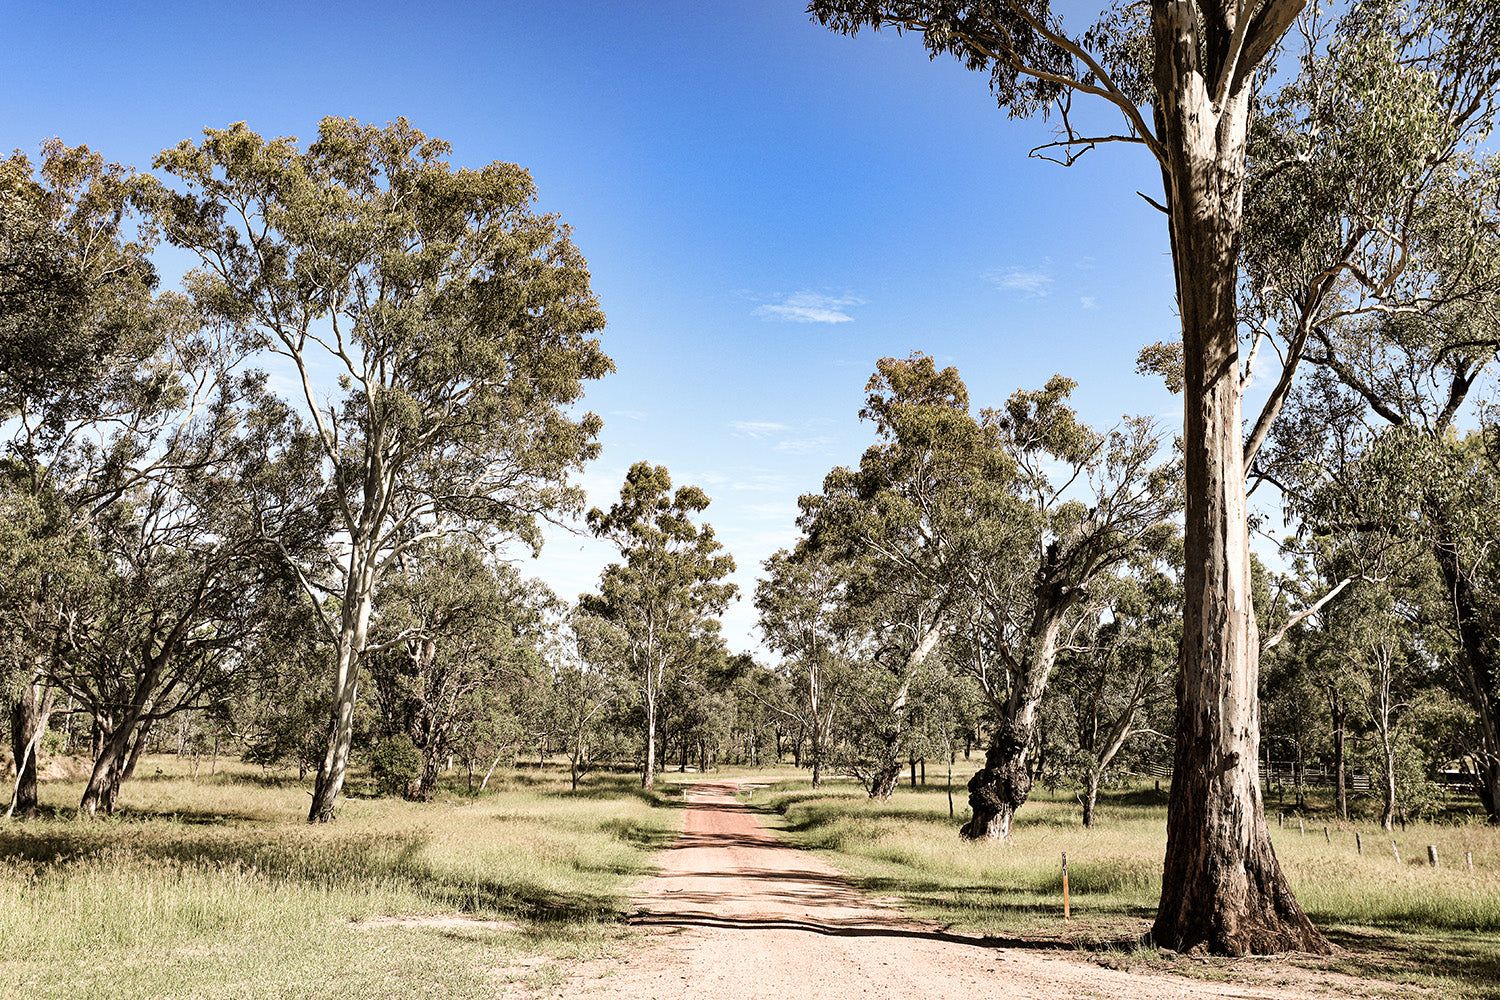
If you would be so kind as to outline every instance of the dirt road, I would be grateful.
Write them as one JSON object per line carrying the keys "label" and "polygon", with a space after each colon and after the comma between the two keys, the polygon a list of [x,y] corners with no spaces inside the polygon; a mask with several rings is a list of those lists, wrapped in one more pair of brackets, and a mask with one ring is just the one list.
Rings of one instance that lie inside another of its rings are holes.
{"label": "dirt road", "polygon": [[[1352,996],[1349,980],[1330,991],[1306,980],[1272,988],[1201,982],[1165,974],[1140,974],[1104,968],[1075,953],[1063,959],[1030,949],[1006,948],[913,921],[897,909],[866,898],[829,865],[809,853],[787,847],[762,827],[754,813],[734,800],[735,784],[702,784],[691,790],[682,837],[662,855],[663,871],[640,886],[635,898],[639,911],[632,923],[649,930],[642,946],[620,961],[590,963],[571,975],[560,991],[569,1000],[658,1000],[784,997],[796,1000],[886,1000],[1095,997],[1158,1000],[1213,997],[1264,998]],[[1292,969],[1295,980],[1308,974]]]}

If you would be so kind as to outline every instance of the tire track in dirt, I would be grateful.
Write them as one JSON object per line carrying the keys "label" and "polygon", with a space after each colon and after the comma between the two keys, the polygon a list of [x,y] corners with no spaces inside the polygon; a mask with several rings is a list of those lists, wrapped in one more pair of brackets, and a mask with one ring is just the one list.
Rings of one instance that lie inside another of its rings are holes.
{"label": "tire track in dirt", "polygon": [[664,870],[637,887],[632,924],[648,931],[642,944],[621,960],[588,962],[574,969],[557,992],[567,1000],[607,997],[625,1000],[737,1000],[741,998],[788,997],[797,1000],[890,1000],[1088,997],[1157,1000],[1172,998],[1326,998],[1361,994],[1292,987],[1269,989],[1107,969],[1085,960],[1047,957],[1035,950],[998,946],[994,941],[952,933],[907,917],[896,906],[865,897],[837,870],[813,854],[787,846],[762,826],[754,813],[734,799],[737,782],[697,784],[688,795],[683,834],[660,858]]}

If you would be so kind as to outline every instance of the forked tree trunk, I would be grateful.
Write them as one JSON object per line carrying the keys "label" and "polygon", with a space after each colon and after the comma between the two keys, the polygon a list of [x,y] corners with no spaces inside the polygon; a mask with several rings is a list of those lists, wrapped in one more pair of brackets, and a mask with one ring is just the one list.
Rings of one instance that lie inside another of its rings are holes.
{"label": "forked tree trunk", "polygon": [[117,800],[120,774],[128,747],[130,732],[134,725],[134,720],[124,722],[104,739],[100,753],[96,756],[94,765],[80,802],[80,811],[92,819],[102,807],[104,815],[111,815]]}
{"label": "forked tree trunk", "polygon": [[869,793],[869,798],[883,802],[889,802],[899,784],[901,769],[900,761],[893,758],[872,775]]}
{"label": "forked tree trunk", "polygon": [[[1195,5],[1181,0],[1153,0],[1157,131],[1165,151],[1164,182],[1184,343],[1185,598],[1174,762],[1161,902],[1151,936],[1160,944],[1181,950],[1203,949],[1231,955],[1299,950],[1326,953],[1330,948],[1297,903],[1271,845],[1258,784],[1259,719],[1257,698],[1259,644],[1252,601],[1245,495],[1236,291],[1236,254],[1242,215],[1246,141],[1253,60],[1216,101],[1209,89],[1220,76],[1228,39],[1220,22],[1201,35]],[[1302,4],[1265,4],[1256,18],[1296,12]],[[1235,9],[1233,4],[1214,4],[1215,16]]]}

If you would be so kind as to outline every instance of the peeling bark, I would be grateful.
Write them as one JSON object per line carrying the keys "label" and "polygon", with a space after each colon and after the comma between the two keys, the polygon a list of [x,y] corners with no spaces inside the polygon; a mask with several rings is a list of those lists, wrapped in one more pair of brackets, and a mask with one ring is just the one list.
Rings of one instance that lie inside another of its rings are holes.
{"label": "peeling bark", "polygon": [[[1202,39],[1194,5],[1178,0],[1153,0],[1158,132],[1166,152],[1164,179],[1184,345],[1185,607],[1178,694],[1174,775],[1171,787],[1162,895],[1152,937],[1170,948],[1238,955],[1296,950],[1325,953],[1331,948],[1298,905],[1272,848],[1259,791],[1259,642],[1252,602],[1245,492],[1236,291],[1238,236],[1241,227],[1250,82],[1222,65],[1225,21],[1208,23],[1209,39]],[[1302,3],[1272,3],[1259,16],[1294,15]]]}

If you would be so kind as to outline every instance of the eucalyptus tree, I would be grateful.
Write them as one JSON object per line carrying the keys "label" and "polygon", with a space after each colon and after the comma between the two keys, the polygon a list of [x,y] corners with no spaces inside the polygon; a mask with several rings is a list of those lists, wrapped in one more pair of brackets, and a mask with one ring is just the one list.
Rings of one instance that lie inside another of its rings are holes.
{"label": "eucalyptus tree", "polygon": [[1180,469],[1174,457],[1161,455],[1160,438],[1149,419],[1131,418],[1104,435],[1081,423],[1067,403],[1074,383],[1058,375],[1039,391],[1015,393],[1000,411],[984,411],[980,424],[994,433],[995,446],[1015,471],[1007,488],[1016,500],[999,516],[975,517],[969,529],[992,541],[1007,534],[1007,544],[985,551],[971,573],[975,610],[969,663],[994,707],[985,765],[969,782],[971,816],[961,832],[968,838],[1007,838],[1014,815],[1028,798],[1033,782],[1032,753],[1039,714],[1060,649],[1072,645],[1109,602],[1108,575],[1132,561],[1151,561],[1165,554],[1178,538],[1170,520],[1180,508]]}
{"label": "eucalyptus tree", "polygon": [[4,478],[33,514],[30,563],[5,579],[9,607],[29,620],[29,687],[15,720],[33,732],[29,756],[21,756],[23,780],[35,765],[35,737],[45,725],[46,687],[58,687],[95,722],[94,766],[81,803],[84,812],[109,811],[152,726],[164,718],[208,706],[245,672],[240,650],[258,630],[265,602],[275,603],[278,580],[266,570],[263,547],[238,515],[248,498],[264,498],[275,475],[267,473],[263,450],[269,443],[295,454],[296,429],[263,390],[263,375],[240,368],[246,351],[235,331],[214,325],[182,295],[155,295],[155,272],[148,259],[154,233],[132,213],[148,182],[89,151],[53,141],[34,172],[25,157],[13,157],[0,168],[0,204],[26,215],[22,230],[46,266],[18,271],[17,298],[6,297],[2,408],[9,432]]}
{"label": "eucalyptus tree", "polygon": [[[544,610],[556,599],[539,582],[523,580],[511,565],[496,562],[472,542],[444,539],[408,551],[400,571],[388,577],[376,595],[376,610],[370,634],[379,651],[366,661],[383,715],[391,733],[406,733],[423,759],[415,795],[424,799],[431,796],[444,761],[455,752],[465,728],[503,686],[523,683],[540,671],[539,646],[543,640]],[[400,636],[399,645],[387,642]]]}
{"label": "eucalyptus tree", "polygon": [[862,416],[873,421],[882,441],[866,450],[858,470],[837,469],[827,477],[823,495],[802,498],[809,547],[842,556],[850,570],[845,600],[868,609],[876,636],[876,660],[907,680],[890,688],[893,719],[908,709],[911,678],[940,640],[958,630],[965,636],[956,644],[994,706],[986,765],[969,783],[972,816],[962,831],[967,837],[1008,837],[1012,817],[1031,791],[1031,758],[1037,717],[1064,632],[1083,623],[1094,579],[1172,535],[1167,521],[1178,504],[1176,465],[1158,458],[1159,442],[1149,421],[1131,420],[1106,435],[1079,423],[1067,402],[1073,383],[1057,376],[1040,391],[1015,393],[1003,408],[971,414],[966,387],[954,368],[939,371],[931,358],[918,354],[906,360],[881,359]]}
{"label": "eucalyptus tree", "polygon": [[328,558],[305,562],[286,553],[334,646],[330,732],[309,812],[309,821],[331,820],[347,768],[358,687],[376,589],[410,548],[451,532],[540,545],[538,520],[580,508],[581,494],[567,477],[597,452],[598,417],[571,413],[585,383],[613,369],[595,337],[604,324],[583,258],[556,217],[534,212],[535,185],[520,166],[496,162],[477,169],[454,169],[443,158],[450,148],[401,119],[382,128],[328,117],[305,149],[292,138],[264,139],[240,123],[166,150],[155,161],[174,183],[155,192],[155,213],[168,240],[197,254],[203,266],[188,278],[193,293],[224,322],[242,329],[289,368],[302,414],[315,431],[328,486],[320,502],[332,512],[340,544]]}
{"label": "eucalyptus tree", "polygon": [[626,638],[624,633],[606,620],[575,607],[569,616],[565,634],[557,636],[552,652],[552,710],[558,715],[558,728],[567,738],[571,785],[576,791],[582,777],[590,770],[601,743],[600,733],[607,719],[607,712],[626,696],[629,681],[618,673],[618,665],[625,660]]}
{"label": "eucalyptus tree", "polygon": [[29,817],[36,810],[38,751],[54,701],[49,669],[63,651],[67,596],[90,570],[89,516],[93,510],[110,502],[110,493],[89,488],[102,451],[92,445],[102,424],[149,424],[159,410],[144,371],[151,358],[158,358],[171,305],[155,297],[156,273],[149,259],[150,233],[138,229],[131,205],[140,183],[134,172],[88,150],[50,140],[36,164],[19,152],[0,162],[0,420],[6,434],[0,477],[6,513],[5,571],[0,579],[0,675],[17,772],[10,810]]}
{"label": "eucalyptus tree", "polygon": [[[127,463],[100,476],[105,485],[120,477],[131,481],[118,487],[117,501],[92,516],[90,541],[97,563],[71,596],[65,651],[51,666],[51,679],[92,717],[95,726],[94,765],[81,802],[84,813],[112,812],[122,782],[129,776],[153,726],[176,715],[216,707],[263,667],[252,653],[287,614],[284,604],[295,596],[296,583],[259,529],[273,523],[290,551],[304,553],[324,542],[321,531],[307,532],[283,519],[276,505],[299,434],[279,401],[265,396],[260,373],[232,377],[220,368],[223,347],[210,339],[189,346],[210,374],[188,368],[173,374],[176,424],[165,441],[122,440],[114,450],[147,455],[158,446],[169,459],[143,471]],[[260,513],[262,521],[243,516],[247,509]]]}
{"label": "eucalyptus tree", "polygon": [[[872,794],[887,799],[899,779],[899,749],[909,737],[904,717],[910,705],[913,684],[925,661],[957,624],[972,595],[972,581],[984,553],[1024,544],[1012,526],[1025,521],[1025,503],[1007,488],[1016,476],[1012,460],[996,447],[996,428],[983,426],[970,414],[968,390],[954,367],[939,370],[931,357],[917,352],[907,359],[882,358],[866,386],[867,398],[860,417],[873,423],[879,440],[864,451],[857,469],[836,468],[825,477],[823,492],[800,498],[806,554],[841,564],[846,578],[840,603],[859,610],[872,637],[861,690],[862,735],[866,757],[885,746],[883,764],[870,764]],[[869,699],[885,699],[884,711],[876,712]]]}
{"label": "eucalyptus tree", "polygon": [[784,656],[782,670],[790,685],[793,696],[784,703],[773,703],[773,710],[797,723],[808,736],[812,788],[820,787],[840,702],[846,697],[853,661],[870,652],[868,626],[847,598],[848,574],[840,563],[801,545],[794,551],[780,550],[764,562],[766,576],[758,582],[755,597],[761,631],[767,644]]}
{"label": "eucalyptus tree", "polygon": [[[847,34],[884,28],[918,32],[931,56],[952,55],[972,69],[988,72],[999,105],[1013,116],[1056,115],[1058,139],[1032,152],[1067,163],[1100,144],[1140,145],[1161,169],[1164,198],[1156,205],[1167,217],[1182,333],[1181,353],[1166,349],[1184,392],[1186,519],[1185,629],[1166,867],[1153,937],[1165,943],[1232,953],[1329,948],[1297,904],[1271,847],[1256,779],[1258,638],[1251,598],[1241,399],[1244,388],[1237,303],[1247,190],[1250,128],[1264,84],[1296,75],[1285,64],[1301,54],[1283,42],[1308,0],[1164,0],[1113,6],[1083,31],[1067,27],[1049,0],[813,0],[808,9],[820,22]],[[1355,0],[1342,8],[1349,35],[1369,38],[1374,70],[1337,81],[1356,89],[1332,100],[1379,113],[1348,116],[1375,128],[1432,104],[1404,101],[1408,61],[1387,59],[1381,45],[1453,45],[1465,51],[1463,61],[1479,67],[1468,85],[1442,91],[1451,114],[1492,93],[1498,16],[1486,5]],[[1077,93],[1097,99],[1120,116],[1119,130],[1081,131],[1071,112]],[[1310,127],[1294,161],[1319,148],[1320,129]]]}
{"label": "eucalyptus tree", "polygon": [[[1489,6],[1458,3],[1361,3],[1334,25],[1312,18],[1298,43],[1302,71],[1270,100],[1252,138],[1252,197],[1246,232],[1246,315],[1287,360],[1271,400],[1286,399],[1291,420],[1273,429],[1269,405],[1246,445],[1254,473],[1291,493],[1293,510],[1313,516],[1322,531],[1359,524],[1326,507],[1316,513],[1302,494],[1338,483],[1344,469],[1388,427],[1400,430],[1376,450],[1402,445],[1390,470],[1397,482],[1450,485],[1424,491],[1419,519],[1398,506],[1363,518],[1367,530],[1422,535],[1441,569],[1462,654],[1454,664],[1458,685],[1477,715],[1482,795],[1492,820],[1500,816],[1500,670],[1484,618],[1480,563],[1466,539],[1482,470],[1448,439],[1463,421],[1465,405],[1492,376],[1499,340],[1494,331],[1500,295],[1500,247],[1495,228],[1500,169],[1485,145],[1500,106],[1500,15]],[[1315,367],[1295,390],[1291,376],[1299,359]],[[1362,424],[1353,436],[1338,422]],[[1477,478],[1460,486],[1468,468]]]}
{"label": "eucalyptus tree", "polygon": [[723,550],[710,525],[692,523],[711,503],[705,491],[687,484],[674,490],[667,468],[637,461],[627,472],[618,501],[606,512],[594,507],[586,515],[594,535],[615,542],[623,561],[609,564],[602,572],[598,592],[579,596],[579,609],[605,619],[625,633],[625,662],[640,691],[645,712],[642,787],[653,788],[657,763],[658,717],[664,690],[673,668],[701,652],[702,645],[717,640],[718,617],[735,597],[736,585],[722,581],[734,570],[734,559]]}
{"label": "eucalyptus tree", "polygon": [[[1500,593],[1500,558],[1494,551],[1500,495],[1500,475],[1486,448],[1484,431],[1459,437],[1449,420],[1433,421],[1432,415],[1447,412],[1453,384],[1432,375],[1433,366],[1407,345],[1407,395],[1386,406],[1403,419],[1393,425],[1370,408],[1366,400],[1324,368],[1288,406],[1300,425],[1320,428],[1325,445],[1316,451],[1296,441],[1288,444],[1283,455],[1296,449],[1301,461],[1282,463],[1275,471],[1292,495],[1291,507],[1303,520],[1304,546],[1325,574],[1337,568],[1356,581],[1351,590],[1370,587],[1372,603],[1388,586],[1390,551],[1402,552],[1403,608],[1422,595],[1420,649],[1431,658],[1441,647],[1441,684],[1470,709],[1470,738],[1460,757],[1474,767],[1482,806],[1494,823],[1500,798],[1500,670],[1495,651],[1497,597]],[[1330,638],[1332,671],[1351,640]],[[1344,698],[1353,679],[1368,673],[1340,669]],[[1360,570],[1362,563],[1380,566],[1379,574]],[[1399,666],[1394,651],[1387,650],[1391,668]],[[1403,380],[1392,373],[1392,385]]]}

